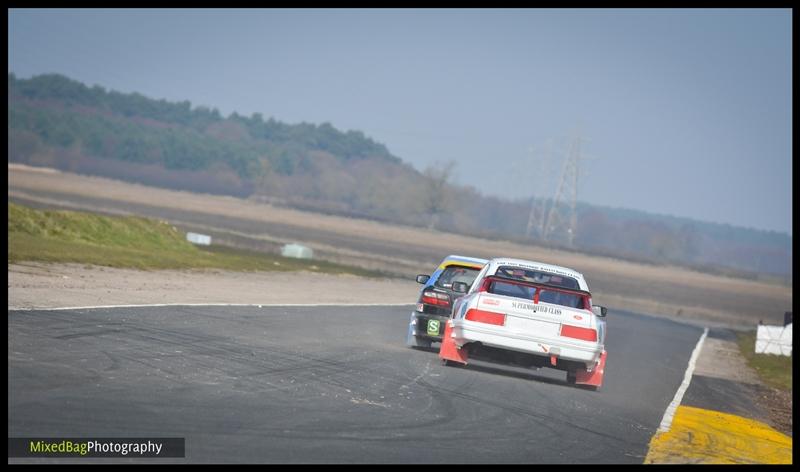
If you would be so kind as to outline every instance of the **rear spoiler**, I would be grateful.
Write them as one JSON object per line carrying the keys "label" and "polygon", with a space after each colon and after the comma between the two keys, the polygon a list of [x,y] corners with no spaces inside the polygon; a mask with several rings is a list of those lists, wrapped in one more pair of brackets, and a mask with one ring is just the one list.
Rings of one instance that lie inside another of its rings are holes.
{"label": "rear spoiler", "polygon": [[488,280],[494,280],[507,281],[515,284],[539,288],[545,288],[565,293],[592,297],[590,292],[579,289],[573,289],[551,284],[542,283],[526,281],[513,278],[493,275],[485,278],[484,283]]}

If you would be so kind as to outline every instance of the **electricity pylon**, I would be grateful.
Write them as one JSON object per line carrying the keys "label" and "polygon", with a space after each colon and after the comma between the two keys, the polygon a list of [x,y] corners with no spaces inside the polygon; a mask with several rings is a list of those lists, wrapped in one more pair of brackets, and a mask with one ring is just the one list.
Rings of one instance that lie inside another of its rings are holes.
{"label": "electricity pylon", "polygon": [[[546,142],[545,152],[539,160],[539,164],[536,168],[536,179],[539,183],[538,190],[535,186],[536,190],[531,200],[531,206],[525,236],[530,237],[533,230],[538,238],[542,238],[545,224],[547,197],[546,199],[546,183],[550,181],[549,174],[549,166],[551,158],[551,142],[548,138]],[[539,198],[537,202],[537,194]]]}
{"label": "electricity pylon", "polygon": [[546,240],[554,238],[565,239],[569,246],[573,246],[574,239],[577,231],[577,220],[576,207],[581,159],[581,136],[576,136],[571,142],[563,165],[561,177],[551,206],[543,226],[542,239]]}

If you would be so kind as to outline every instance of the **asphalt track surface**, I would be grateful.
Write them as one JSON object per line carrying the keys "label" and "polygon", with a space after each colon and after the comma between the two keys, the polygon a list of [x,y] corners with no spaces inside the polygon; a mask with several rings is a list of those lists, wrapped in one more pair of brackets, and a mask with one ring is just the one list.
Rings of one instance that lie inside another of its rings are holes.
{"label": "asphalt track surface", "polygon": [[[8,433],[10,437],[186,437],[186,459],[158,459],[162,462],[356,463],[643,463],[650,441],[683,378],[690,355],[702,333],[702,328],[619,311],[609,313],[606,346],[609,353],[604,386],[595,392],[566,385],[564,372],[548,369],[530,370],[480,362],[463,367],[442,367],[435,350],[417,350],[404,346],[410,307],[371,306],[265,307],[181,306],[8,312]],[[49,462],[53,459],[8,459],[12,462]],[[59,459],[83,463],[108,459]],[[153,464],[155,459],[136,459]]]}

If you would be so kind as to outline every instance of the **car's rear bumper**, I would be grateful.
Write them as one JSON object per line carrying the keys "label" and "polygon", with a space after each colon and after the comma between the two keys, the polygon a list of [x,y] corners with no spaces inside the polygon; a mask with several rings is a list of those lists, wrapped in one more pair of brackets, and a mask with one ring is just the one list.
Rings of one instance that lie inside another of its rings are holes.
{"label": "car's rear bumper", "polygon": [[[425,338],[435,341],[441,341],[444,331],[445,323],[449,320],[449,316],[424,313],[416,311],[412,311],[409,326],[409,333],[414,336]],[[436,335],[428,331],[428,320],[435,320],[439,322],[439,329]]]}
{"label": "car's rear bumper", "polygon": [[555,356],[560,359],[584,363],[588,369],[592,369],[599,359],[603,351],[603,345],[595,343],[582,341],[568,342],[561,338],[544,337],[516,332],[501,332],[484,323],[478,323],[461,319],[453,320],[451,336],[457,347],[461,347],[469,343],[478,342],[484,345],[502,349],[506,349],[546,357]]}

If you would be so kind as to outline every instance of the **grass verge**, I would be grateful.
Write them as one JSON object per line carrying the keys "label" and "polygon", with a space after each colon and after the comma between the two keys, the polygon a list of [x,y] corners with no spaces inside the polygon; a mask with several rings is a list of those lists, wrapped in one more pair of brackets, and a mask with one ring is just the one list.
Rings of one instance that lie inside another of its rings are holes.
{"label": "grass verge", "polygon": [[8,263],[31,261],[59,263],[78,263],[145,270],[158,269],[197,269],[212,268],[239,271],[290,271],[305,270],[322,273],[349,274],[372,277],[383,277],[383,273],[323,261],[288,258],[270,254],[216,245],[201,248],[185,241],[185,234],[167,222],[139,217],[110,217],[84,212],[39,210],[8,202]]}
{"label": "grass verge", "polygon": [[756,331],[746,331],[748,332],[737,333],[739,347],[749,366],[755,370],[763,382],[772,387],[791,392],[792,388],[792,358],[785,356],[755,353]]}

